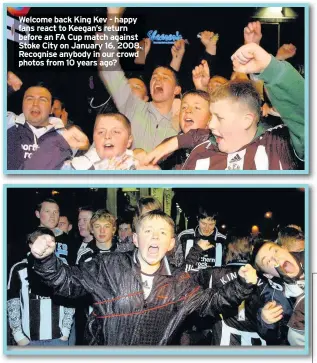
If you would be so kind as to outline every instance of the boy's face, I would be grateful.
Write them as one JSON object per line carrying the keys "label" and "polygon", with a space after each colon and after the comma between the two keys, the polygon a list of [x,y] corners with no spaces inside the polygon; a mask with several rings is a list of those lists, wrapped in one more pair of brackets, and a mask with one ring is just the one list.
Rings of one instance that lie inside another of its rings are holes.
{"label": "boy's face", "polygon": [[96,149],[98,155],[102,160],[106,158],[110,158],[122,155],[132,144],[132,137],[123,123],[112,116],[99,116],[96,121],[93,137]]}
{"label": "boy's face", "polygon": [[93,223],[92,228],[92,232],[97,242],[102,243],[107,243],[111,242],[114,234],[115,234],[116,229],[113,224],[109,220],[105,219],[98,219]]}
{"label": "boy's face", "polygon": [[210,109],[212,116],[209,127],[214,136],[215,136],[218,147],[221,152],[228,153],[236,152],[251,141],[249,130],[254,124],[254,114],[248,110],[246,105],[241,104],[229,98],[230,99],[224,99],[211,103]]}
{"label": "boy's face", "polygon": [[91,235],[90,230],[90,221],[92,217],[92,213],[91,211],[83,210],[79,212],[78,219],[78,227],[80,235],[85,238]]}
{"label": "boy's face", "polygon": [[51,112],[51,102],[52,96],[48,89],[41,87],[31,87],[26,90],[24,95],[22,107],[25,118],[32,126],[42,127],[47,125],[50,112]]}
{"label": "boy's face", "polygon": [[55,203],[47,202],[43,202],[41,207],[41,211],[35,211],[36,217],[40,219],[40,226],[45,227],[51,229],[55,228],[57,226],[59,219],[59,206]]}
{"label": "boy's face", "polygon": [[131,88],[133,94],[142,100],[146,102],[148,101],[147,89],[145,83],[141,80],[137,78],[131,78],[127,80]]}
{"label": "boy's face", "polygon": [[174,99],[175,95],[179,94],[181,90],[179,86],[177,86],[176,81],[174,75],[172,71],[166,68],[162,67],[157,67],[154,71],[151,78],[150,85],[150,91],[153,101],[158,102],[163,102]]}
{"label": "boy's face", "polygon": [[143,220],[138,229],[137,234],[133,235],[134,244],[138,247],[138,256],[141,266],[142,271],[146,273],[149,269],[151,270],[155,267],[159,268],[161,260],[165,257],[163,256],[174,247],[175,243],[174,233],[171,226],[163,219],[159,217],[153,217],[155,218]]}
{"label": "boy's face", "polygon": [[272,276],[279,277],[279,275],[275,268],[275,267],[279,267],[285,274],[291,278],[295,277],[299,274],[300,270],[298,265],[296,261],[292,255],[285,249],[281,247],[274,243],[266,243],[261,247],[256,256],[255,262],[261,271]]}
{"label": "boy's face", "polygon": [[133,233],[132,232],[131,224],[123,223],[120,226],[119,224],[118,233],[119,237],[121,241],[124,241],[127,237],[132,236]]}
{"label": "boy's face", "polygon": [[210,236],[213,232],[216,225],[216,221],[214,219],[208,218],[204,218],[199,220],[199,227],[200,233],[204,236]]}
{"label": "boy's face", "polygon": [[182,99],[180,115],[180,126],[181,130],[185,133],[192,129],[204,129],[208,127],[208,124],[211,118],[211,114],[209,108],[209,102],[204,99],[198,95],[193,94],[189,94]]}

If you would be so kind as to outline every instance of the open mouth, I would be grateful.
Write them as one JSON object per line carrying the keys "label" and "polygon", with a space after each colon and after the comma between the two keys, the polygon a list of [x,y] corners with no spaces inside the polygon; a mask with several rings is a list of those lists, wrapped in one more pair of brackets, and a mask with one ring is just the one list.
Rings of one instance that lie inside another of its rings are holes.
{"label": "open mouth", "polygon": [[194,123],[194,121],[193,120],[189,118],[185,118],[184,120],[186,125],[193,125]]}
{"label": "open mouth", "polygon": [[114,148],[114,145],[109,143],[105,143],[107,144],[104,144],[104,148],[106,149],[110,149]]}
{"label": "open mouth", "polygon": [[295,271],[295,267],[291,262],[287,261],[285,261],[282,266],[281,266],[284,271],[289,274],[294,273]]}
{"label": "open mouth", "polygon": [[30,112],[33,117],[39,116],[40,115],[40,111],[38,110],[33,110]]}
{"label": "open mouth", "polygon": [[152,255],[153,256],[158,254],[159,250],[159,249],[158,245],[153,245],[155,244],[151,245],[150,245],[148,249],[149,255]]}
{"label": "open mouth", "polygon": [[154,92],[157,93],[163,93],[163,87],[159,86],[155,86],[154,88]]}

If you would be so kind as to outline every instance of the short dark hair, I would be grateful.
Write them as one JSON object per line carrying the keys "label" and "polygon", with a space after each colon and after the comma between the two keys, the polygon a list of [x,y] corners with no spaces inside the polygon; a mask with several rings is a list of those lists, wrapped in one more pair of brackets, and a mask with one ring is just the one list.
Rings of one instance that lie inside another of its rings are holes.
{"label": "short dark hair", "polygon": [[95,128],[96,123],[97,119],[104,116],[109,117],[113,117],[122,123],[127,130],[128,130],[128,134],[131,135],[131,123],[129,120],[126,116],[119,112],[115,113],[101,113],[96,116],[96,118],[94,128]]}
{"label": "short dark hair", "polygon": [[188,91],[183,94],[182,95],[181,100],[182,100],[188,95],[196,95],[202,98],[208,102],[209,104],[210,102],[210,96],[208,92],[201,90],[200,90],[193,89]]}
{"label": "short dark hair", "polygon": [[216,221],[217,221],[218,217],[218,212],[215,211],[205,207],[200,206],[198,210],[197,218],[198,222],[200,219],[210,218]]}
{"label": "short dark hair", "polygon": [[46,202],[49,203],[55,204],[59,206],[59,205],[56,200],[55,200],[51,198],[45,198],[43,201],[37,204],[36,209],[39,213],[40,212],[42,207],[42,204]]}
{"label": "short dark hair", "polygon": [[55,102],[53,101],[57,101],[56,100],[60,102],[61,104],[61,108],[62,110],[65,109],[66,105],[65,104],[61,99],[61,98],[55,96],[54,98],[53,96],[53,100],[52,104]]}
{"label": "short dark hair", "polygon": [[248,106],[251,110],[255,112],[258,121],[260,119],[261,111],[261,106],[262,102],[259,94],[253,85],[251,81],[229,81],[229,82],[218,87],[210,94],[211,103],[216,102],[223,99],[230,98],[236,101],[242,102]]}
{"label": "short dark hair", "polygon": [[53,232],[49,229],[45,227],[38,227],[34,232],[30,233],[27,237],[27,244],[33,244],[38,237],[44,235],[49,235],[53,237],[55,242],[55,236]]}
{"label": "short dark hair", "polygon": [[38,81],[37,83],[29,85],[25,90],[25,92],[30,88],[35,87],[39,87],[44,88],[49,91],[49,92],[51,95],[51,107],[53,104],[53,92],[50,86],[49,86],[43,81]]}
{"label": "short dark hair", "polygon": [[123,224],[127,224],[131,226],[132,229],[133,223],[133,218],[131,214],[131,216],[127,215],[122,215],[117,218],[117,225],[118,227]]}
{"label": "short dark hair", "polygon": [[163,68],[167,69],[171,71],[173,75],[177,86],[181,86],[180,81],[178,75],[178,74],[170,65],[166,64],[167,65],[156,65],[153,70],[151,78],[153,75],[153,74],[157,68]]}

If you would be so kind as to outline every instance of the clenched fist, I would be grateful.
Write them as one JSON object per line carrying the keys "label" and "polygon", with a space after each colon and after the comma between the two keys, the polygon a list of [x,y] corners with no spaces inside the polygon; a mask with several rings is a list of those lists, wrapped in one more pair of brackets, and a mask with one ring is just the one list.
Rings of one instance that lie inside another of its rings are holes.
{"label": "clenched fist", "polygon": [[89,145],[89,140],[85,133],[82,132],[78,127],[74,126],[73,126],[68,129],[63,131],[62,135],[67,142],[70,146],[71,148],[76,149],[82,150],[86,150],[89,148],[90,144]]}
{"label": "clenched fist", "polygon": [[238,272],[241,277],[245,279],[247,283],[257,284],[257,275],[256,271],[250,264],[246,264],[246,265],[241,267]]}
{"label": "clenched fist", "polygon": [[248,74],[253,73],[261,73],[270,63],[271,59],[271,55],[258,45],[254,43],[249,43],[251,44],[246,44],[241,47],[232,55],[231,59],[233,63],[233,68],[235,72],[239,72]]}
{"label": "clenched fist", "polygon": [[48,235],[42,235],[37,238],[31,246],[31,252],[33,256],[37,259],[43,259],[48,256],[54,253],[55,249],[55,242],[52,236]]}

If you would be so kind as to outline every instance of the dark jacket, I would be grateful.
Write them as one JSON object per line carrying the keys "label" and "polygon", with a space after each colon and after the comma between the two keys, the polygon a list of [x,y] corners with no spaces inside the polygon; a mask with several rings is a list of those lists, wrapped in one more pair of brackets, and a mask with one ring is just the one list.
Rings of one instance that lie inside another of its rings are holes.
{"label": "dark jacket", "polygon": [[[258,279],[257,285],[253,292],[238,308],[234,309],[224,310],[222,314],[222,319],[215,322],[209,321],[205,319],[205,327],[211,328],[213,332],[212,337],[212,345],[241,345],[245,346],[260,345],[276,345],[285,344],[286,340],[287,322],[292,312],[292,305],[290,300],[285,297],[283,286],[276,281],[268,280],[263,276]],[[238,271],[247,261],[236,262],[232,262],[221,268],[205,269],[201,275],[201,284],[205,287],[218,289],[224,287],[229,288],[230,284],[238,278]],[[261,318],[261,311],[263,307],[267,302],[274,300],[283,307],[283,320],[275,324],[266,324]]]}
{"label": "dark jacket", "polygon": [[[214,232],[209,236],[204,236],[200,234],[198,226],[194,229],[188,229],[182,232],[178,235],[177,248],[175,253],[178,267],[185,264],[186,272],[191,270],[196,271],[210,267],[216,266],[220,267],[223,263],[223,257],[225,254],[226,236],[219,232],[217,227],[215,227]],[[207,240],[216,247],[203,251],[197,244],[200,239]]]}
{"label": "dark jacket", "polygon": [[[9,170],[28,169],[27,164],[37,150],[41,148],[42,143],[48,139],[54,138],[54,141],[63,139],[63,137],[57,133],[57,129],[62,128],[62,121],[56,118],[52,118],[52,121],[46,132],[41,136],[38,139],[28,124],[25,120],[23,114],[15,117],[16,120],[13,126],[7,130],[7,169]],[[47,152],[51,153],[55,150],[52,146]]]}
{"label": "dark jacket", "polygon": [[161,261],[161,266],[154,277],[152,289],[147,299],[144,298],[140,267],[135,253],[124,253],[100,254],[80,267],[70,267],[63,264],[54,255],[42,260],[35,260],[34,265],[35,272],[49,285],[53,287],[57,295],[77,297],[89,294],[92,298],[94,309],[88,320],[85,335],[86,342],[90,345],[168,345],[172,340],[174,335],[187,315],[196,310],[203,316],[209,314],[219,314],[222,310],[231,306],[236,307],[252,292],[253,286],[240,279],[226,289],[216,291],[208,289],[204,291],[198,284],[192,276],[184,272],[177,272],[171,273],[169,265],[165,258]]}

